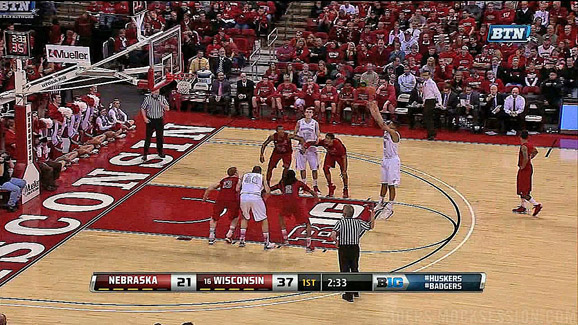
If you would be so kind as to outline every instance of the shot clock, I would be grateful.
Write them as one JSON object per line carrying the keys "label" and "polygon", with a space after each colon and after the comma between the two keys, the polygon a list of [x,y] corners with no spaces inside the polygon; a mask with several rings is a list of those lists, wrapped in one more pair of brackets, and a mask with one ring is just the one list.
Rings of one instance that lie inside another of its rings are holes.
{"label": "shot clock", "polygon": [[30,58],[31,55],[30,32],[24,32],[9,30],[4,31],[5,49],[5,57],[10,58],[16,58],[25,59]]}

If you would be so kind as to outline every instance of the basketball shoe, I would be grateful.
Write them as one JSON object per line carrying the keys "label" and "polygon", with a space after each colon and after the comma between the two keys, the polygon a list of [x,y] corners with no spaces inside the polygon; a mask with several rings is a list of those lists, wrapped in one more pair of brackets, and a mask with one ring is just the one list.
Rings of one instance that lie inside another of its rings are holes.
{"label": "basketball shoe", "polygon": [[333,197],[335,192],[336,187],[337,186],[333,184],[329,184],[328,187],[328,197]]}
{"label": "basketball shoe", "polygon": [[277,248],[279,248],[279,246],[271,242],[267,243],[265,243],[264,246],[264,250],[269,250]]}
{"label": "basketball shoe", "polygon": [[537,216],[540,211],[541,211],[542,207],[542,205],[540,204],[538,204],[534,206],[534,208],[532,216]]}
{"label": "basketball shoe", "polygon": [[245,247],[246,245],[245,240],[241,240],[239,243],[239,247]]}
{"label": "basketball shoe", "polygon": [[344,188],[343,191],[343,198],[349,198],[348,188]]}
{"label": "basketball shoe", "polygon": [[512,209],[512,212],[517,213],[518,213],[522,214],[527,212],[527,209],[525,207],[521,206],[518,207],[514,209]]}
{"label": "basketball shoe", "polygon": [[318,187],[319,186],[313,186],[313,190],[318,194],[319,197],[321,194],[321,193]]}
{"label": "basketball shoe", "polygon": [[308,246],[310,247],[306,247],[306,253],[313,253],[315,249],[314,247]]}
{"label": "basketball shoe", "polygon": [[216,240],[214,238],[210,238],[208,241],[209,246],[210,245],[214,245],[214,244]]}

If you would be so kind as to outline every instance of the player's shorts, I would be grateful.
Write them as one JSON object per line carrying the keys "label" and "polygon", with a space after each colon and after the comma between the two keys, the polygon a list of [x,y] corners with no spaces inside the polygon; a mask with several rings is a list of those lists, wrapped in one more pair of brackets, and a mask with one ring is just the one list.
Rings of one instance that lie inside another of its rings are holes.
{"label": "player's shorts", "polygon": [[308,96],[304,96],[306,97],[304,98],[303,99],[305,103],[305,106],[308,107],[315,106],[315,102],[320,100],[317,98],[312,97]]}
{"label": "player's shorts", "polygon": [[399,157],[395,157],[397,158],[382,159],[381,170],[381,183],[389,185],[398,186],[400,183],[400,175],[401,163]]}
{"label": "player's shorts", "polygon": [[325,157],[323,169],[336,168],[336,162],[339,166],[342,174],[347,171],[347,157],[345,156],[333,156],[328,154],[327,153]]}
{"label": "player's shorts", "polygon": [[353,105],[358,106],[364,106],[364,107],[368,105],[368,101],[366,100],[354,100],[353,103]]}
{"label": "player's shorts", "polygon": [[306,165],[309,164],[310,169],[313,170],[317,170],[319,165],[319,162],[317,152],[317,148],[315,147],[309,147],[305,152],[305,154],[301,154],[300,151],[296,151],[296,169],[300,171],[306,169]]}
{"label": "player's shorts", "polygon": [[[267,96],[264,103],[270,106],[275,105],[273,104],[275,100],[275,99],[274,95],[269,95],[271,96]],[[259,106],[262,103],[261,100],[263,97],[256,96],[256,101]]]}
{"label": "player's shorts", "polygon": [[299,204],[292,204],[288,203],[283,205],[280,211],[280,216],[284,218],[289,218],[293,216],[297,225],[305,224],[309,222],[309,214],[306,209],[305,209]]}
{"label": "player's shorts", "polygon": [[226,200],[217,200],[213,208],[213,212],[212,219],[218,221],[226,213],[231,220],[239,216],[240,202],[237,200],[232,201]]}
{"label": "player's shorts", "polygon": [[285,96],[279,96],[280,100],[281,98],[281,103],[284,109],[292,105],[294,105],[296,98],[295,96],[283,97]]}
{"label": "player's shorts", "polygon": [[277,167],[278,162],[281,160],[283,161],[283,166],[290,166],[291,164],[292,157],[292,153],[290,152],[283,154],[281,154],[273,152],[270,158],[268,166],[268,169],[271,170]]}
{"label": "player's shorts", "polygon": [[331,108],[331,105],[337,102],[333,101],[321,101],[321,103],[325,105],[325,108]]}
{"label": "player's shorts", "polygon": [[531,166],[529,169],[521,170],[518,171],[517,178],[517,194],[522,196],[526,196],[531,194],[530,193],[532,189],[532,179],[533,169]]}
{"label": "player's shorts", "polygon": [[264,201],[260,195],[252,194],[242,194],[240,200],[240,207],[244,218],[250,221],[251,215],[251,211],[253,215],[253,219],[257,222],[263,221],[263,220],[267,219],[266,209]]}

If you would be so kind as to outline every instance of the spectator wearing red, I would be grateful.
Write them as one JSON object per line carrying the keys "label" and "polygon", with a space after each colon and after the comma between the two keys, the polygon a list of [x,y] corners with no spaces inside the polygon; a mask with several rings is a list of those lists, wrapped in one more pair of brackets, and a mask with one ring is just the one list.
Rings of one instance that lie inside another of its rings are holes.
{"label": "spectator wearing red", "polygon": [[152,28],[153,32],[158,32],[164,29],[166,23],[164,17],[160,15],[158,15],[156,11],[148,11],[146,16],[145,21],[146,22],[150,23]]}
{"label": "spectator wearing red", "polygon": [[270,81],[275,85],[279,85],[282,81],[281,77],[281,73],[280,69],[278,69],[276,64],[275,62],[271,62],[268,69],[265,72],[265,76],[267,76]]}
{"label": "spectator wearing red", "polygon": [[420,35],[420,41],[417,43],[421,46],[419,48],[422,55],[422,56],[426,56],[430,51],[431,48],[435,48],[432,38],[432,35],[429,33],[423,33],[421,34]]}
{"label": "spectator wearing red", "polygon": [[457,61],[455,65],[456,65],[458,70],[467,70],[471,69],[473,65],[473,61],[474,61],[472,56],[469,52],[469,50],[468,46],[464,45],[465,46],[462,46],[461,50],[457,56],[456,54],[455,60]]}
{"label": "spectator wearing red", "polygon": [[343,50],[343,60],[347,65],[354,66],[357,62],[357,50],[355,44],[356,43],[350,42],[346,45],[344,52]]}
{"label": "spectator wearing red", "polygon": [[463,72],[461,71],[457,71],[454,76],[450,82],[450,84],[453,90],[457,93],[461,93],[465,88],[465,81],[463,77]]}
{"label": "spectator wearing red", "polygon": [[333,86],[333,82],[331,79],[327,79],[325,86],[320,91],[320,97],[321,113],[326,112],[326,109],[329,108],[331,109],[331,115],[329,122],[336,124],[341,121],[340,114],[337,110],[337,106],[338,94],[336,87]]}
{"label": "spectator wearing red", "polygon": [[276,90],[272,82],[268,78],[267,76],[263,76],[262,80],[255,85],[254,96],[252,100],[253,108],[253,117],[261,117],[260,106],[264,104],[271,106],[272,109],[275,110],[275,104]]}
{"label": "spectator wearing red", "polygon": [[320,84],[324,84],[328,79],[330,77],[329,74],[330,73],[325,61],[321,60],[318,64],[318,69],[315,74],[315,77],[316,83]]}
{"label": "spectator wearing red", "polygon": [[354,99],[354,89],[350,81],[346,81],[344,85],[339,93],[338,97],[339,97],[337,108],[337,113],[340,117],[345,108],[347,107],[351,107],[353,103]]}
{"label": "spectator wearing red", "polygon": [[89,12],[85,12],[75,20],[74,28],[77,34],[79,35],[80,39],[79,41],[81,46],[89,46],[91,42],[92,32],[93,26],[97,23],[97,19],[94,17],[89,15]]}
{"label": "spectator wearing red", "polygon": [[242,11],[238,12],[236,16],[235,17],[235,21],[236,23],[235,28],[242,29],[248,29],[250,28],[249,23],[253,21],[254,12],[251,11],[249,3],[244,3]]}
{"label": "spectator wearing red", "polygon": [[486,70],[486,79],[482,81],[481,89],[483,93],[487,93],[486,94],[490,92],[490,88],[492,85],[496,85],[498,89],[499,92],[503,92],[505,89],[505,87],[501,79],[497,78],[492,70],[488,70],[487,72]]}
{"label": "spectator wearing red", "polygon": [[129,42],[126,36],[126,30],[124,29],[120,29],[116,38],[115,39],[115,52],[119,52],[126,49],[129,45]]}
{"label": "spectator wearing red", "polygon": [[305,108],[314,107],[315,115],[319,121],[320,109],[320,88],[318,84],[314,80],[312,77],[309,77],[304,85],[303,84],[302,90],[299,94],[299,98],[303,100]]}
{"label": "spectator wearing red", "polygon": [[73,46],[77,45],[77,44],[79,40],[79,35],[77,34],[72,30],[68,30],[62,40],[61,44],[64,45]]}
{"label": "spectator wearing red", "polygon": [[513,8],[513,3],[511,2],[505,2],[504,8],[500,11],[498,16],[499,20],[498,19],[499,24],[510,25],[514,23],[515,21],[516,12]]}
{"label": "spectator wearing red", "polygon": [[471,69],[470,71],[470,75],[465,81],[466,85],[467,85],[471,86],[474,91],[480,92],[482,88],[482,85],[484,81],[484,77],[480,75],[479,74],[477,69]]}
{"label": "spectator wearing red", "polygon": [[276,56],[278,61],[281,62],[289,62],[293,61],[296,57],[296,53],[294,47],[287,43],[276,49]]}
{"label": "spectator wearing red", "polygon": [[295,103],[296,97],[299,90],[295,84],[291,82],[291,78],[286,74],[283,81],[277,88],[277,97],[276,99],[277,109],[281,114],[284,120],[286,117],[283,113],[284,110],[288,108]]}
{"label": "spectator wearing red", "polygon": [[489,2],[486,6],[483,16],[483,23],[486,24],[497,24],[500,20],[500,11],[496,10],[495,11],[494,4],[490,2]]}
{"label": "spectator wearing red", "polygon": [[389,50],[385,47],[385,43],[383,40],[379,40],[376,46],[371,49],[370,52],[370,58],[371,62],[380,68],[383,68],[388,63],[391,50]]}
{"label": "spectator wearing red", "polygon": [[576,34],[577,34],[575,30],[574,31],[571,25],[565,25],[561,34],[559,34],[558,39],[565,42],[568,48],[572,48],[576,46],[576,38],[577,40]]}
{"label": "spectator wearing red", "polygon": [[364,112],[369,109],[369,103],[375,100],[375,88],[367,85],[366,82],[362,81],[358,88],[354,89],[353,93],[354,97],[352,108],[352,122],[357,119],[357,125],[365,124],[365,121],[363,119]]}
{"label": "spectator wearing red", "polygon": [[216,39],[218,43],[223,44],[228,43],[233,41],[231,37],[225,33],[225,29],[223,28],[219,28],[218,32],[214,37],[214,39]]}
{"label": "spectator wearing red", "polygon": [[[198,19],[194,20],[193,23],[193,28],[202,36],[208,36],[213,35],[213,26],[212,22],[208,19],[206,17],[205,13],[201,12]],[[155,29],[156,31],[156,27],[155,25]]]}
{"label": "spectator wearing red", "polygon": [[343,61],[343,56],[344,58],[343,52],[338,48],[336,43],[332,41],[331,41],[327,43],[327,64],[334,66]]}
{"label": "spectator wearing red", "polygon": [[357,64],[355,65],[360,66],[364,66],[373,61],[372,54],[372,52],[368,49],[366,44],[365,43],[361,43],[357,49],[356,56]]}
{"label": "spectator wearing red", "polygon": [[312,63],[319,63],[319,61],[325,61],[327,56],[327,50],[323,44],[323,40],[321,38],[317,38],[315,41],[315,45],[314,47],[310,49],[309,62]]}
{"label": "spectator wearing red", "polygon": [[532,63],[527,67],[526,72],[524,78],[524,86],[522,89],[522,94],[529,94],[527,93],[539,94],[540,92],[540,87],[541,81],[539,80],[539,76],[536,71],[535,67]]}
{"label": "spectator wearing red", "polygon": [[462,14],[462,18],[459,22],[459,25],[463,25],[465,30],[465,34],[469,35],[475,30],[476,22],[475,18],[471,16],[469,12],[463,10]]}
{"label": "spectator wearing red", "polygon": [[380,112],[389,114],[389,119],[395,119],[395,109],[397,105],[396,93],[394,85],[381,79],[380,84],[376,91],[376,98],[379,109],[380,107]]}
{"label": "spectator wearing red", "polygon": [[309,57],[310,53],[304,38],[301,38],[296,41],[295,50],[295,61],[297,62],[306,63],[304,62],[309,62]]}
{"label": "spectator wearing red", "polygon": [[57,18],[53,18],[52,21],[52,25],[50,29],[49,36],[49,42],[52,44],[60,44],[62,40],[62,32],[60,24]]}

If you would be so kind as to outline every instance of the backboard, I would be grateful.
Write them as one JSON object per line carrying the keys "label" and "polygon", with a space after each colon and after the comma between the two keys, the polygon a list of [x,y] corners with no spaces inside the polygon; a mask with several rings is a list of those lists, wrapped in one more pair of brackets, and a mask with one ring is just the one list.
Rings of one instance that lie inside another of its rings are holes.
{"label": "backboard", "polygon": [[149,54],[149,62],[151,69],[148,76],[149,82],[149,89],[157,89],[162,87],[171,81],[167,81],[167,74],[175,75],[181,73],[183,70],[183,60],[181,48],[181,31],[180,26],[176,26],[150,41]]}

